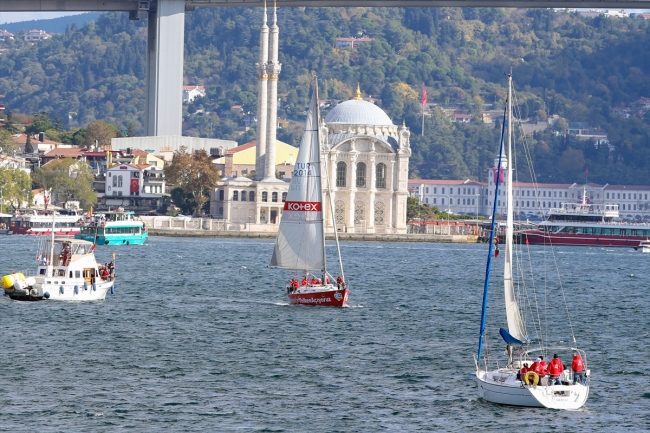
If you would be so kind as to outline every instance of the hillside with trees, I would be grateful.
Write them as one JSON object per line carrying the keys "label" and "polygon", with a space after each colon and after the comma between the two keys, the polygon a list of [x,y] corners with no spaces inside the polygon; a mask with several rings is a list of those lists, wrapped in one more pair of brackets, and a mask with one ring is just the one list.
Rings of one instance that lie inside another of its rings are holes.
{"label": "hillside with trees", "polygon": [[[372,95],[397,124],[403,121],[412,129],[412,177],[447,178],[471,178],[483,180],[497,150],[499,131],[490,124],[483,124],[479,115],[486,104],[502,110],[505,94],[505,71],[513,71],[520,117],[540,122],[555,114],[571,122],[585,122],[606,132],[610,147],[564,135],[562,123],[528,138],[539,182],[582,182],[587,168],[590,182],[650,184],[650,114],[626,118],[612,113],[612,107],[630,106],[641,97],[650,97],[650,21],[630,18],[585,17],[546,9],[526,10],[458,8],[283,8],[279,11],[281,72],[279,86],[281,116],[300,123],[307,103],[310,77],[314,71],[321,79],[321,98],[337,101],[350,99],[358,82],[365,95]],[[144,71],[146,60],[146,21],[128,21],[128,14],[105,14],[81,28],[69,27],[63,34],[33,46],[17,45],[0,54],[0,94],[6,95],[3,102],[15,113],[47,112],[51,119],[71,119],[59,133],[64,139],[99,118],[116,126],[116,134],[130,135],[143,133]],[[258,53],[261,9],[200,8],[186,15],[185,38],[185,84],[204,84],[207,94],[184,107],[184,133],[188,135],[235,139],[243,143],[255,137],[254,128],[241,135],[242,118],[256,110],[256,83],[254,67]],[[420,135],[422,85],[426,86],[430,101],[441,107],[455,107],[472,116],[472,124],[456,124],[438,107],[426,118],[424,135]],[[354,49],[334,49],[336,37],[374,37],[374,41]],[[277,138],[294,144],[300,137],[300,125],[280,129]],[[523,169],[519,179],[527,180]],[[78,145],[87,141],[78,136]],[[238,104],[242,110],[230,110]]]}

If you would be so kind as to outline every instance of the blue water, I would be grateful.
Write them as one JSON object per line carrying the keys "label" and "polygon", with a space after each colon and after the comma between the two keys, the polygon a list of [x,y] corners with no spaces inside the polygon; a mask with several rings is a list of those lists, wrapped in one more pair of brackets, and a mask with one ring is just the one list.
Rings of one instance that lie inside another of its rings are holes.
{"label": "blue water", "polygon": [[[590,399],[581,411],[567,412],[495,406],[477,399],[472,355],[476,351],[486,247],[482,245],[379,243],[343,243],[342,251],[352,292],[350,308],[336,309],[288,306],[283,289],[287,273],[265,268],[272,252],[272,241],[172,238],[151,237],[144,246],[121,248],[97,247],[98,260],[107,261],[116,250],[116,294],[99,303],[16,302],[0,297],[0,431],[20,432],[209,431],[265,432],[486,431],[650,431],[649,343],[650,277],[647,272],[650,255],[625,249],[561,248],[556,251],[578,344],[587,351],[592,375]],[[0,273],[31,269],[37,240],[29,237],[0,236]],[[551,326],[560,335],[570,335],[561,293],[549,297]],[[496,284],[486,330],[495,335],[504,318]],[[501,344],[492,338],[488,349],[499,356]],[[497,260],[495,274],[503,263]]]}

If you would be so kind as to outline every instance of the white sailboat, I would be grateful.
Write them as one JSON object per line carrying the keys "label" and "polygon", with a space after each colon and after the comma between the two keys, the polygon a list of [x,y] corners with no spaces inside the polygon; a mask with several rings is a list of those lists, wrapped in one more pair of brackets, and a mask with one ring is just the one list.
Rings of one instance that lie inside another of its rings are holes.
{"label": "white sailboat", "polygon": [[[483,353],[486,322],[486,311],[489,285],[493,243],[495,232],[496,200],[494,202],[492,225],[487,264],[478,352],[475,358],[476,378],[480,397],[491,402],[506,405],[560,409],[578,409],[584,405],[590,392],[587,383],[590,371],[587,369],[585,352],[575,347],[577,341],[573,338],[574,347],[550,347],[540,344],[534,348],[529,338],[517,298],[515,283],[519,284],[520,278],[513,278],[513,247],[514,217],[513,186],[512,115],[512,78],[509,74],[508,87],[507,116],[504,117],[504,129],[507,129],[507,151],[504,157],[502,136],[497,179],[501,179],[501,170],[504,165],[506,172],[505,180],[507,207],[503,281],[507,329],[501,328],[499,332],[505,342],[508,358],[504,367],[499,367],[498,362]],[[540,361],[536,362],[539,355],[543,356],[552,353],[561,353],[582,360],[582,366],[576,364],[576,370],[582,370],[583,375],[576,375],[576,382],[571,366],[567,369],[563,366],[555,371],[555,375],[559,374],[560,385],[556,380],[551,386]],[[525,364],[534,367],[535,371],[520,373]],[[499,182],[495,182],[496,188],[494,197],[498,196]]]}
{"label": "white sailboat", "polygon": [[343,269],[336,227],[334,226],[340,273],[335,280],[327,271],[323,214],[324,207],[321,176],[321,141],[319,137],[319,125],[318,84],[316,79],[302,139],[287,195],[271,261],[270,267],[291,270],[299,274],[290,280],[287,289],[289,301],[293,304],[313,306],[346,306],[349,293],[343,275]]}

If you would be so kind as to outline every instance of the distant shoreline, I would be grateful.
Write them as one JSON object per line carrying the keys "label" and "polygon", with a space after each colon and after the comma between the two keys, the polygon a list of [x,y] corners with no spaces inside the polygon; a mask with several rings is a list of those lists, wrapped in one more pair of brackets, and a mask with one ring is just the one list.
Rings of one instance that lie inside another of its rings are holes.
{"label": "distant shoreline", "polygon": [[[396,242],[418,242],[441,243],[478,243],[478,236],[466,235],[442,235],[420,234],[362,234],[340,233],[338,238],[342,241]],[[277,233],[271,232],[224,231],[192,230],[168,229],[149,229],[149,236],[176,237],[200,237],[233,238],[268,239],[275,239]],[[334,235],[327,234],[327,240],[334,240]]]}

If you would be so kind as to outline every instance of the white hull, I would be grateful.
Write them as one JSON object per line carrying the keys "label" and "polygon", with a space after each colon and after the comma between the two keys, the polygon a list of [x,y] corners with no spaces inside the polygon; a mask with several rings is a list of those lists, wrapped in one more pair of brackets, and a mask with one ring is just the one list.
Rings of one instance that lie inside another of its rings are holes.
{"label": "white hull", "polygon": [[103,300],[113,285],[114,281],[101,281],[94,284],[94,285],[86,283],[83,280],[79,282],[69,281],[64,284],[36,284],[32,287],[28,287],[23,291],[13,289],[9,290],[5,290],[5,294],[13,299],[20,300],[45,300],[68,301],[88,301]]}
{"label": "white hull", "polygon": [[571,385],[536,386],[526,385],[516,379],[516,370],[509,370],[503,369],[495,371],[478,371],[476,374],[480,397],[487,401],[494,403],[514,406],[546,408],[568,410],[575,410],[581,408],[586,402],[590,387],[581,384]]}

